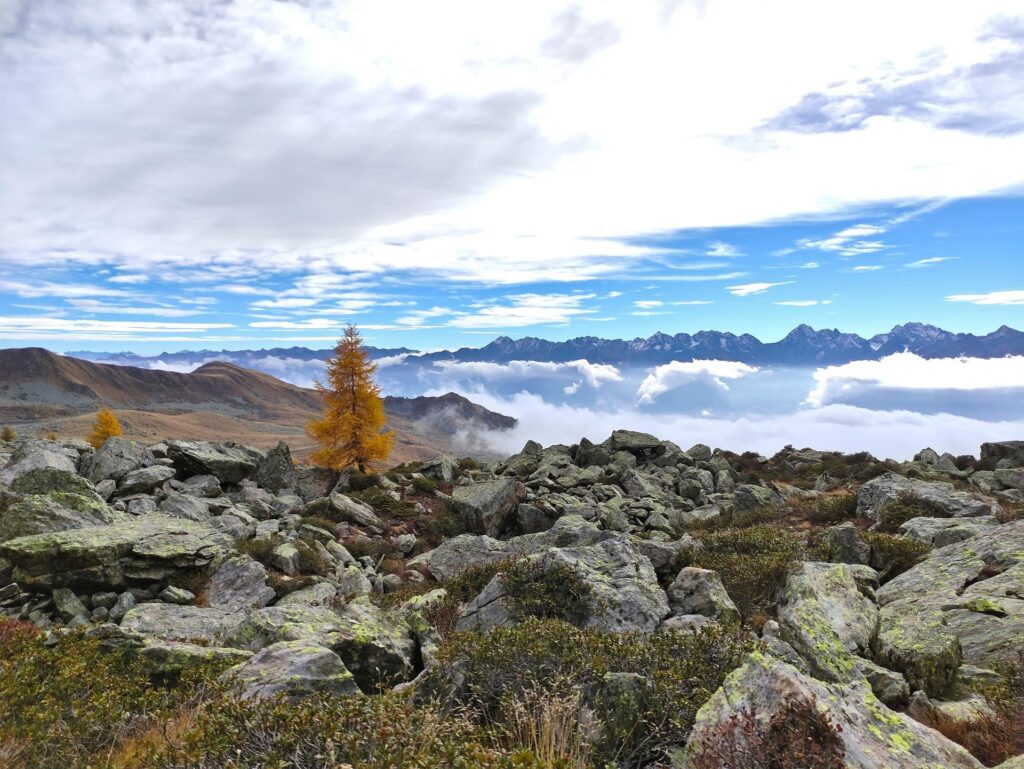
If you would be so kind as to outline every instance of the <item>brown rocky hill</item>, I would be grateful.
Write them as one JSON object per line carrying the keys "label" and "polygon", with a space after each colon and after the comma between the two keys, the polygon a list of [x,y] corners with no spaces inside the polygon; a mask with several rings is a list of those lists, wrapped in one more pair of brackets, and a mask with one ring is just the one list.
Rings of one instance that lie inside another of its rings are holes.
{"label": "brown rocky hill", "polygon": [[[127,435],[141,439],[178,438],[239,441],[264,448],[285,439],[300,458],[313,447],[304,433],[305,423],[320,410],[321,400],[316,391],[291,385],[270,375],[222,362],[211,362],[190,373],[185,373],[97,363],[60,355],[41,348],[0,349],[0,424],[10,424],[24,432],[53,432],[69,436],[84,436],[90,427],[94,411],[106,404],[116,411]],[[483,448],[478,436],[489,430],[510,429],[516,420],[490,411],[452,392],[441,397],[385,398],[390,425],[398,432],[391,461],[397,463],[447,452],[460,453]]]}

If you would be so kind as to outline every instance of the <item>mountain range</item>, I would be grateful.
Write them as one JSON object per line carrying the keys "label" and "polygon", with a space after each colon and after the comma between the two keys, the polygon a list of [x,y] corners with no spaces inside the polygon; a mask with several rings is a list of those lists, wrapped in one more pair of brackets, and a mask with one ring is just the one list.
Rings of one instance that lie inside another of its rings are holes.
{"label": "mountain range", "polygon": [[[664,364],[673,361],[712,359],[789,366],[819,366],[877,359],[906,350],[926,358],[966,357],[991,358],[1024,354],[1024,332],[1004,326],[986,335],[950,332],[928,324],[910,323],[894,327],[890,332],[866,338],[834,329],[817,329],[801,324],[779,341],[766,343],[749,334],[712,331],[671,335],[659,332],[645,339],[622,340],[587,336],[556,342],[533,337],[514,339],[502,335],[481,348],[462,348],[452,351],[421,352],[405,348],[368,348],[371,357],[378,360],[399,358],[407,365],[429,365],[441,361],[464,361],[504,363],[514,360],[562,362],[582,360],[619,366]],[[185,351],[144,357],[129,353],[74,352],[69,355],[113,364],[142,366],[186,364],[197,361],[221,360],[259,368],[259,362],[269,358],[308,361],[325,360],[332,351],[297,347],[239,351]]]}
{"label": "mountain range", "polygon": [[[265,448],[285,439],[300,458],[313,447],[303,430],[307,422],[322,409],[321,397],[315,390],[295,386],[264,373],[221,361],[208,362],[190,373],[94,362],[54,353],[41,348],[0,349],[0,423],[13,425],[21,432],[52,432],[77,437],[88,433],[94,412],[104,404],[115,409],[127,435],[144,440],[170,438],[232,440]],[[465,451],[476,433],[514,428],[517,420],[488,410],[454,393],[433,397],[386,397],[384,403],[390,426],[397,432],[392,462]]]}

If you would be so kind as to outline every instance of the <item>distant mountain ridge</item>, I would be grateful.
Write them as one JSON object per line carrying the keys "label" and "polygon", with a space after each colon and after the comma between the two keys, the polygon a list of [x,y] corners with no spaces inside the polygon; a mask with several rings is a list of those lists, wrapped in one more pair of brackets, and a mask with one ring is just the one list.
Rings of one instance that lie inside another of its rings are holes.
{"label": "distant mountain ridge", "polygon": [[[907,351],[926,358],[967,357],[990,358],[1024,354],[1024,333],[1005,325],[986,335],[950,332],[934,326],[920,323],[907,323],[893,328],[890,332],[867,338],[833,329],[816,330],[808,325],[799,325],[779,341],[766,343],[749,334],[712,331],[671,335],[659,332],[645,339],[624,340],[585,336],[559,342],[530,337],[515,339],[502,335],[483,347],[423,353],[405,348],[367,348],[375,360],[403,356],[407,364],[431,364],[442,361],[506,363],[513,360],[564,362],[582,359],[616,366],[664,364],[676,360],[713,359],[788,366],[833,365],[860,360],[876,360],[892,354]],[[224,360],[242,365],[266,358],[282,358],[309,361],[324,360],[332,351],[293,347],[263,350],[178,352],[146,357],[127,353],[110,354],[81,352],[72,355],[111,363],[145,366],[161,362],[166,365],[198,360]]]}

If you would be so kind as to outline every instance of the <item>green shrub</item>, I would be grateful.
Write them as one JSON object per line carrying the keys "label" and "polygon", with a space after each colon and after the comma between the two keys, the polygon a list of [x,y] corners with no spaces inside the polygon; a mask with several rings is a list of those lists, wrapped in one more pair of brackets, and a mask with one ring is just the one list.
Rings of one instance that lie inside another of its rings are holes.
{"label": "green shrub", "polygon": [[798,536],[782,526],[766,524],[743,529],[730,529],[725,531],[708,533],[699,537],[703,546],[694,553],[693,564],[717,572],[730,596],[746,619],[751,619],[774,606],[778,594],[791,570],[797,566],[803,555],[803,544]]}
{"label": "green shrub", "polygon": [[858,497],[856,493],[849,492],[835,495],[817,497],[807,509],[807,518],[810,522],[821,525],[841,523],[856,518],[857,512],[857,501]]}
{"label": "green shrub", "polygon": [[877,530],[886,533],[893,533],[899,530],[902,524],[916,517],[932,517],[947,518],[951,515],[940,506],[933,502],[922,498],[909,491],[902,493],[879,510]]}
{"label": "green shrub", "polygon": [[871,556],[872,566],[878,570],[881,582],[888,581],[911,568],[923,559],[931,550],[928,545],[906,537],[882,532],[864,531],[860,536],[872,547]]}
{"label": "green shrub", "polygon": [[729,525],[732,528],[741,529],[766,524],[778,523],[784,517],[784,510],[778,506],[766,505],[732,514]]}
{"label": "green shrub", "polygon": [[374,473],[363,473],[354,468],[345,471],[344,476],[346,476],[348,489],[345,493],[363,491],[380,485],[381,480],[380,476]]}
{"label": "green shrub", "polygon": [[458,603],[465,603],[471,600],[481,593],[486,586],[497,573],[506,571],[514,563],[514,559],[504,559],[493,563],[472,565],[465,569],[452,579],[442,582],[442,586],[446,589],[449,597]]}
{"label": "green shrub", "polygon": [[311,575],[326,576],[333,573],[332,564],[324,554],[318,550],[312,542],[299,538],[292,543],[298,551],[298,568],[300,573],[304,575]]}
{"label": "green shrub", "polygon": [[439,665],[427,674],[426,690],[452,691],[447,683],[456,672],[462,682],[446,705],[465,712],[479,723],[501,723],[508,704],[536,692],[565,693],[578,687],[585,691],[602,685],[608,673],[634,673],[646,678],[650,687],[641,702],[630,702],[631,723],[617,725],[594,748],[598,758],[625,766],[641,765],[669,746],[684,744],[697,711],[750,650],[753,643],[746,634],[736,634],[714,626],[695,632],[672,632],[661,634],[609,633],[579,628],[558,620],[530,619],[516,626],[497,628],[487,633],[457,633],[441,648]]}
{"label": "green shrub", "polygon": [[276,534],[256,539],[249,539],[238,542],[236,548],[240,553],[245,554],[267,567],[270,563],[270,559],[273,552],[279,545],[283,544],[284,539],[280,536]]}
{"label": "green shrub", "polygon": [[591,586],[574,567],[564,564],[547,565],[534,559],[515,560],[503,571],[502,584],[513,615],[518,621],[531,617],[542,619],[558,619],[570,622],[580,622],[593,608],[593,598]]}
{"label": "green shrub", "polygon": [[176,680],[152,681],[139,658],[126,651],[105,651],[98,640],[88,638],[80,631],[61,636],[52,645],[28,624],[0,619],[0,746],[18,746],[17,765],[36,769],[105,766],[108,755],[143,732],[164,723],[200,700],[222,669],[212,665],[187,671]]}
{"label": "green shrub", "polygon": [[403,499],[396,500],[384,489],[378,486],[374,486],[361,490],[347,493],[345,494],[351,498],[365,503],[378,512],[401,518],[408,518],[416,515],[416,509],[413,503]]}
{"label": "green shrub", "polygon": [[409,696],[387,692],[377,696],[314,697],[294,703],[277,700],[256,705],[227,699],[204,709],[180,746],[166,749],[160,765],[167,769],[337,769],[348,766],[363,769],[543,769],[529,754],[498,750],[491,746],[480,728],[456,716],[443,716],[431,706],[416,707]]}
{"label": "green shrub", "polygon": [[439,487],[438,483],[432,479],[423,476],[419,476],[412,479],[412,484],[415,490],[421,493],[430,494],[437,491]]}
{"label": "green shrub", "polygon": [[393,556],[399,553],[398,547],[394,542],[381,538],[355,537],[343,541],[343,545],[353,557],[357,559],[368,556],[377,561],[383,558]]}
{"label": "green shrub", "polygon": [[475,470],[479,470],[480,468],[479,462],[474,457],[464,457],[458,461],[458,469],[460,473]]}
{"label": "green shrub", "polygon": [[430,539],[437,544],[451,538],[468,532],[467,523],[463,516],[458,514],[449,503],[444,503],[435,507],[435,511],[427,522],[427,531]]}

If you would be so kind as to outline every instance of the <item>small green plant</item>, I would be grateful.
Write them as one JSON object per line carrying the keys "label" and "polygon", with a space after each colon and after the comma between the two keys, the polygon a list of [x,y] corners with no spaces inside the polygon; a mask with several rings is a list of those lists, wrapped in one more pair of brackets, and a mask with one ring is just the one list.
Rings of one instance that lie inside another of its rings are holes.
{"label": "small green plant", "polygon": [[416,515],[416,508],[409,500],[396,499],[384,489],[378,486],[372,486],[362,490],[345,493],[351,498],[363,502],[371,507],[377,512],[400,518],[408,518]]}
{"label": "small green plant", "polygon": [[438,490],[439,484],[435,481],[429,478],[422,476],[418,476],[412,479],[413,488],[417,491],[424,494],[431,494]]}
{"label": "small green plant", "polygon": [[283,543],[284,539],[278,535],[271,535],[265,537],[243,540],[237,543],[236,548],[240,553],[247,555],[265,566],[271,565],[271,556],[275,549]]}
{"label": "small green plant", "polygon": [[0,619],[0,701],[3,705],[0,721],[0,746],[19,745],[18,766],[46,769],[105,766],[110,754],[152,727],[165,723],[183,710],[193,706],[216,687],[215,681],[223,666],[212,665],[189,669],[173,680],[152,681],[140,658],[130,652],[104,650],[99,641],[75,631],[49,642],[29,624]]}
{"label": "small green plant", "polygon": [[877,530],[884,533],[895,533],[905,522],[918,517],[933,517],[946,518],[950,517],[949,513],[936,503],[920,497],[912,492],[908,491],[902,493],[879,510]]}
{"label": "small green plant", "polygon": [[693,564],[718,572],[727,591],[745,618],[749,619],[772,608],[789,573],[797,566],[803,554],[803,544],[798,536],[783,526],[764,524],[744,529],[732,529],[704,534],[699,538],[703,546],[693,555]]}
{"label": "small green plant", "polygon": [[778,523],[783,518],[784,510],[777,506],[766,505],[739,512],[734,512],[731,517],[730,527],[739,529],[766,524]]}
{"label": "small green plant", "polygon": [[514,617],[520,621],[530,617],[542,619],[559,619],[570,622],[580,622],[593,608],[592,588],[576,569],[566,564],[547,564],[543,560],[522,559],[513,561],[504,571],[501,580]]}
{"label": "small green plant", "polygon": [[812,523],[820,525],[829,525],[855,519],[857,515],[857,494],[850,492],[819,497],[814,499],[812,503],[807,509],[807,519]]}
{"label": "small green plant", "polygon": [[878,570],[881,582],[888,581],[911,568],[923,559],[931,551],[928,545],[906,537],[880,532],[864,531],[860,535],[871,547],[871,565]]}
{"label": "small green plant", "polygon": [[441,648],[439,664],[427,673],[426,690],[450,691],[449,676],[458,675],[462,683],[447,705],[479,723],[502,723],[510,702],[537,692],[568,696],[575,689],[587,690],[604,687],[607,674],[633,674],[640,676],[645,694],[640,700],[630,699],[628,723],[617,723],[594,747],[597,767],[610,763],[625,766],[643,765],[667,746],[684,744],[697,710],[721,684],[727,674],[738,666],[754,644],[748,635],[710,627],[694,632],[672,632],[661,634],[609,633],[579,628],[559,620],[530,619],[518,625],[493,629],[487,633],[457,633]]}
{"label": "small green plant", "polygon": [[458,469],[460,473],[481,469],[479,463],[474,457],[466,457],[459,460],[458,465]]}

